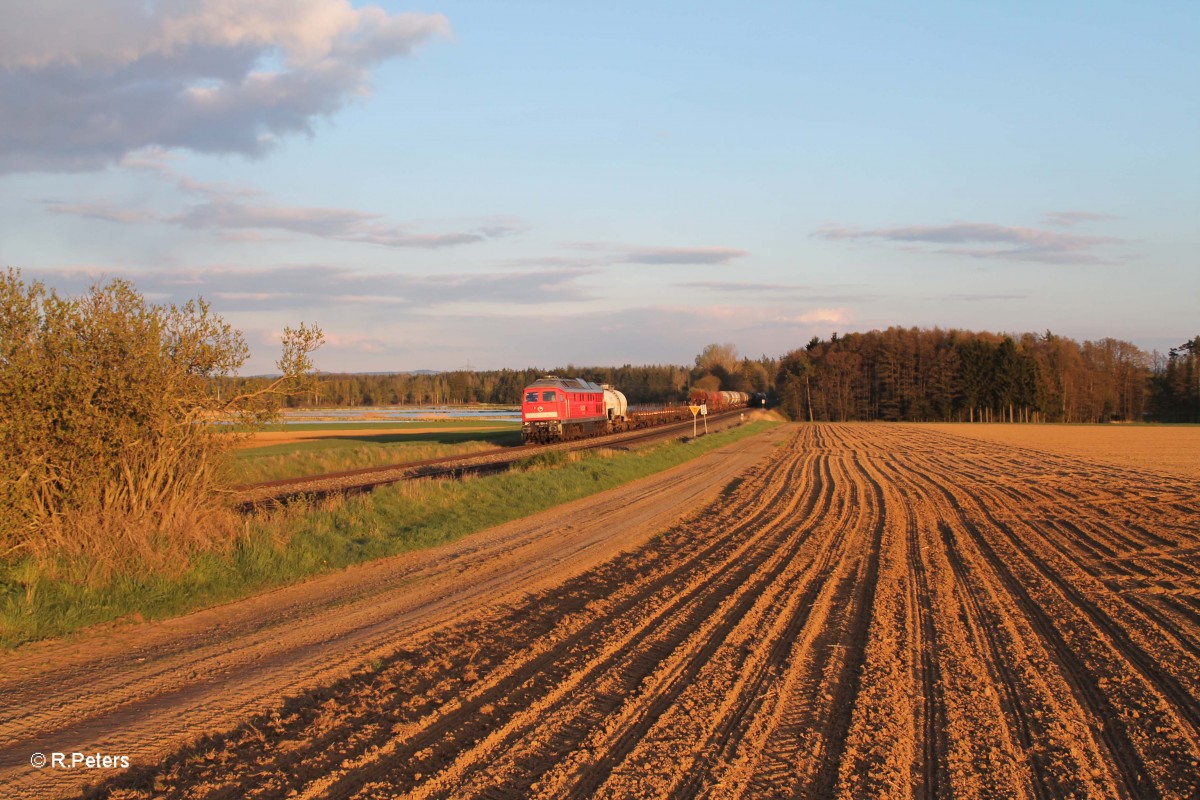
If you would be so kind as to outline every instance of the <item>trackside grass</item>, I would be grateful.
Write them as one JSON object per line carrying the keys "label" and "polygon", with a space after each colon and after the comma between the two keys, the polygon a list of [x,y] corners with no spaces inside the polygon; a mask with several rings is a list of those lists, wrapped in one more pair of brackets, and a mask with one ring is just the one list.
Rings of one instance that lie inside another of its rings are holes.
{"label": "trackside grass", "polygon": [[[760,431],[775,423],[755,422],[689,442],[671,442],[636,452],[552,453],[529,459],[510,472],[460,481],[438,480],[407,482],[348,499],[336,499],[315,504],[299,504],[246,519],[244,536],[226,553],[201,553],[177,574],[144,573],[93,582],[44,577],[27,562],[0,564],[0,646],[11,648],[23,642],[69,633],[87,626],[125,618],[142,619],[163,618],[242,597],[358,563],[450,542],[462,536],[605,490],[669,468]],[[75,565],[63,574],[86,574],[86,569]]]}
{"label": "trackside grass", "polygon": [[523,441],[519,429],[510,430],[470,432],[462,430],[423,434],[373,434],[357,431],[334,437],[253,447],[235,453],[229,468],[229,481],[234,484],[249,484],[289,478],[443,457],[473,454],[502,447],[519,445]]}

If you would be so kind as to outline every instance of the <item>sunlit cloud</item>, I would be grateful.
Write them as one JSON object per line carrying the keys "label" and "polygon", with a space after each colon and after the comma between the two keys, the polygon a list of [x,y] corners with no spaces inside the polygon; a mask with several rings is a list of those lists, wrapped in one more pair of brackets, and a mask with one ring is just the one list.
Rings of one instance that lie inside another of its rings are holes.
{"label": "sunlit cloud", "polygon": [[846,308],[815,308],[796,315],[780,318],[781,322],[799,323],[808,325],[820,323],[837,324],[842,324],[852,320],[852,312]]}

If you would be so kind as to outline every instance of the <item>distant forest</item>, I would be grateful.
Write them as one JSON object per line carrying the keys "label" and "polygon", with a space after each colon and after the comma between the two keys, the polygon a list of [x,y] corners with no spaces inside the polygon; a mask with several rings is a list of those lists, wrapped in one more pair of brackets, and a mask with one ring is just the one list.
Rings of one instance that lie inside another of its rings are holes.
{"label": "distant forest", "polygon": [[[953,330],[892,327],[886,330],[816,338],[781,357],[740,358],[732,344],[709,344],[690,367],[669,365],[606,367],[563,366],[541,369],[385,374],[321,374],[315,392],[290,399],[291,407],[415,404],[517,403],[523,386],[544,374],[578,377],[619,387],[633,403],[673,403],[683,400],[692,387],[762,393],[791,419],[822,421],[879,420],[913,421],[1101,422],[1122,421],[1200,422],[1200,335],[1165,353],[1147,353],[1131,343],[1110,338],[1082,343],[1050,333],[1009,335]],[[260,379],[237,379],[230,388],[247,388]]]}

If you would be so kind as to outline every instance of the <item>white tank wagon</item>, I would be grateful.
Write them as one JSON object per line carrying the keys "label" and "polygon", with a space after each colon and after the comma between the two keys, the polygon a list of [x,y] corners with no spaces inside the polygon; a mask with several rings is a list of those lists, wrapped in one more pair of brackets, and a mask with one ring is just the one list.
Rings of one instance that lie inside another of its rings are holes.
{"label": "white tank wagon", "polygon": [[604,392],[604,399],[605,411],[610,424],[610,431],[615,432],[627,430],[632,427],[629,416],[628,402],[624,394],[610,385],[602,384]]}

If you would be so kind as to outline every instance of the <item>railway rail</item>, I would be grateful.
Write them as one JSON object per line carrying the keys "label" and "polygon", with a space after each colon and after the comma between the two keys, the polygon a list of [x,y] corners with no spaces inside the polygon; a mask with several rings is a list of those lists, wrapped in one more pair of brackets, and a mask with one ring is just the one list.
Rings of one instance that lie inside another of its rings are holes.
{"label": "railway rail", "polygon": [[[461,477],[467,474],[484,474],[503,471],[520,461],[551,451],[578,451],[601,448],[623,448],[690,434],[693,428],[692,422],[688,421],[582,440],[548,444],[526,444],[494,452],[464,456],[453,456],[237,486],[233,489],[236,505],[244,512],[283,504],[301,497],[318,499],[339,494],[348,495],[366,492],[382,486],[413,479],[443,477]],[[726,427],[731,421],[739,419],[739,411],[731,411],[709,417],[710,424]]]}

